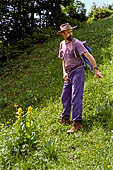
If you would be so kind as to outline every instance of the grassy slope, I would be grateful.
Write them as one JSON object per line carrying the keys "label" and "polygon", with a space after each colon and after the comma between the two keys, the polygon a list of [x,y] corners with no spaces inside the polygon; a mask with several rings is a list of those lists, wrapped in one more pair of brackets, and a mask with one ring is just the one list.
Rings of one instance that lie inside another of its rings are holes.
{"label": "grassy slope", "polygon": [[[60,96],[63,84],[62,80],[62,76],[61,61],[57,59],[59,42],[60,42],[60,37],[55,38],[57,39],[52,40],[48,43],[39,47],[34,50],[30,56],[25,56],[24,59],[21,59],[10,62],[7,67],[5,66],[0,69],[0,106],[0,112],[3,118],[4,114],[4,119],[8,119],[12,116],[13,119],[13,113],[15,112],[14,103],[16,103],[25,108],[30,105],[40,107],[41,105],[45,107],[45,102],[52,97]],[[92,47],[94,51],[94,55],[98,64],[102,63],[103,59],[108,58],[112,55],[112,51],[109,47],[111,40],[111,35],[113,31],[112,27],[113,23],[112,18],[106,20],[86,26],[84,28],[74,32],[74,35],[81,40],[87,40]]]}
{"label": "grassy slope", "polygon": [[[113,85],[113,63],[110,62],[110,57],[113,57],[113,36],[113,17],[99,22],[84,26],[85,27],[74,32],[74,35],[81,40],[87,40],[89,44],[93,47],[94,51],[94,55],[105,78],[101,80],[96,79],[91,73],[86,73],[86,78],[84,94],[84,107],[83,116],[84,130],[69,136],[65,134],[69,127],[58,124],[58,118],[62,111],[62,107],[60,98],[63,84],[62,78],[62,74],[61,61],[57,59],[57,50],[60,41],[60,37],[45,44],[44,46],[38,47],[34,50],[30,56],[24,57],[24,60],[20,59],[14,62],[12,61],[9,66],[1,68],[2,73],[0,77],[1,94],[0,103],[3,108],[1,112],[2,112],[10,117],[15,110],[12,104],[16,103],[20,105],[24,109],[30,105],[38,108],[38,112],[34,116],[36,120],[39,133],[40,143],[44,144],[50,137],[53,142],[57,138],[56,148],[58,149],[57,153],[58,157],[58,164],[53,161],[49,161],[46,166],[50,169],[67,170],[73,169],[81,170],[92,169],[106,169],[109,164],[111,169],[113,166],[113,146],[111,136],[113,135],[111,131],[113,128],[113,117],[106,108],[102,113],[98,113],[96,107],[101,104],[105,105],[105,103],[113,93],[112,89]],[[33,156],[29,157],[28,161],[22,163],[21,168],[26,169],[36,167],[37,157],[34,155],[38,154],[38,149]],[[17,163],[19,168],[21,163]],[[9,110],[11,111],[9,114]]]}

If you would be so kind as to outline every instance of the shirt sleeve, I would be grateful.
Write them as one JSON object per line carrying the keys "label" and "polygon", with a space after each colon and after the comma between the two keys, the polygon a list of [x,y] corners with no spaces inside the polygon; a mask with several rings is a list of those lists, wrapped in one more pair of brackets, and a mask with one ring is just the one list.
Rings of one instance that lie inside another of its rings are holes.
{"label": "shirt sleeve", "polygon": [[86,52],[88,52],[88,50],[86,49],[81,41],[77,40],[76,45],[76,47],[80,55],[81,55]]}
{"label": "shirt sleeve", "polygon": [[62,47],[62,43],[60,43],[59,51],[58,58],[63,59],[64,57],[64,53]]}

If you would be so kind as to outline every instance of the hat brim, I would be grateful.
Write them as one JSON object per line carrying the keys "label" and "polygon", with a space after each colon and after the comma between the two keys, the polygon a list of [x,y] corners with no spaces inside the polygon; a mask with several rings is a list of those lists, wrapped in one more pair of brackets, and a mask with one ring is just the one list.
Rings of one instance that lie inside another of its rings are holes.
{"label": "hat brim", "polygon": [[60,35],[61,35],[61,33],[67,30],[73,29],[78,27],[77,26],[73,26],[75,27],[72,27],[68,29],[62,30],[64,31],[59,31],[55,34]]}

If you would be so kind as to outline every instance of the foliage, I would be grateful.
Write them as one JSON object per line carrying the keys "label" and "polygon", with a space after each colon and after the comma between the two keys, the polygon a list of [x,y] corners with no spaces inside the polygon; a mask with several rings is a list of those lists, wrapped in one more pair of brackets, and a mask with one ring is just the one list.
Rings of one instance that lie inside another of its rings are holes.
{"label": "foliage", "polygon": [[56,36],[55,28],[54,30],[53,27],[44,28],[41,30],[40,30],[36,27],[35,27],[33,32],[32,35],[28,35],[22,40],[17,41],[16,43],[12,45],[10,43],[8,46],[4,46],[3,43],[1,43],[0,48],[0,61],[2,61],[2,62],[19,56],[20,55],[25,52],[29,55],[33,50],[34,49],[36,44],[41,44],[45,42],[50,40],[50,38],[54,37],[52,36]]}
{"label": "foliage", "polygon": [[[35,154],[34,156],[33,154],[34,160],[30,164],[28,163],[27,167],[32,166],[35,162],[35,166],[41,168],[46,167],[44,168],[48,169],[48,163],[49,161],[53,161],[57,162],[58,156],[58,150],[56,146],[57,139],[56,137],[55,141],[50,139],[50,137],[47,141],[45,140],[43,145],[41,144],[39,138],[39,134],[38,130],[39,128],[40,130],[40,125],[37,124],[36,120],[34,115],[37,113],[37,109],[33,110],[31,106],[29,106],[26,113],[23,112],[22,108],[15,104],[15,108],[19,107],[18,108],[18,110],[16,114],[17,119],[13,125],[9,126],[9,122],[8,121],[7,125],[2,124],[1,129],[2,127],[0,134],[4,134],[2,139],[4,142],[0,147],[0,168],[2,169],[6,169],[15,166],[16,169],[16,166],[20,167],[20,164],[15,164],[15,162],[27,160],[34,152]],[[37,153],[36,151],[37,149]],[[38,166],[37,164],[38,162]]]}
{"label": "foliage", "polygon": [[43,147],[44,153],[44,157],[45,155],[46,159],[50,160],[54,159],[53,160],[57,161],[58,157],[57,152],[58,152],[56,147],[57,137],[55,141],[53,141],[49,138],[47,142],[44,143]]}
{"label": "foliage", "polygon": [[31,35],[33,31],[34,27],[36,27],[36,26],[41,29],[50,26],[59,27],[63,21],[63,18],[66,16],[62,13],[60,5],[62,4],[65,6],[67,6],[71,4],[73,0],[68,1],[66,0],[65,2],[60,0],[53,0],[55,1],[49,0],[44,0],[38,1],[40,0],[33,1],[27,0],[19,0],[21,1],[15,0],[8,0],[6,1],[4,0],[0,7],[0,12],[1,10],[0,17],[0,22],[1,20],[0,28],[1,26],[0,33],[0,37],[3,43],[3,45],[7,45],[9,44],[11,45],[20,40],[23,40],[27,35]]}
{"label": "foliage", "polygon": [[[110,127],[111,126],[113,125],[110,124],[110,120],[113,120],[113,96],[112,94],[111,99],[109,97],[109,100],[105,102],[105,104],[104,105],[100,105],[96,108],[98,113],[98,118],[97,118],[100,122],[103,118],[103,127],[106,127],[106,125]],[[107,120],[106,117],[106,112],[107,114]]]}
{"label": "foliage", "polygon": [[92,9],[90,13],[89,14],[87,23],[88,22],[89,23],[93,21],[95,21],[106,18],[107,17],[108,17],[113,14],[113,11],[108,8],[110,7],[104,7],[106,6],[100,7],[96,7],[95,3],[93,3]]}
{"label": "foliage", "polygon": [[[111,105],[108,100],[107,108],[106,103],[100,106],[96,105],[98,109],[96,114],[92,113],[86,105],[84,109],[88,112],[87,116],[88,120],[84,116],[84,130],[79,132],[72,135],[66,135],[66,132],[69,127],[58,123],[57,118],[57,113],[61,111],[61,105],[59,105],[58,101],[55,102],[49,101],[48,106],[39,112],[35,111],[35,114],[32,114],[34,118],[34,123],[38,124],[37,130],[39,129],[38,133],[37,144],[37,148],[35,151],[33,150],[27,155],[24,157],[20,157],[18,153],[14,156],[3,151],[7,151],[5,146],[5,150],[3,150],[3,145],[1,145],[1,150],[2,150],[0,157],[1,162],[1,169],[7,169],[11,167],[13,170],[18,168],[21,169],[29,169],[35,170],[36,168],[40,169],[65,169],[68,165],[68,169],[73,169],[78,168],[81,170],[84,166],[84,169],[88,167],[92,170],[97,167],[106,169],[108,167],[112,169],[113,163],[112,158],[113,154],[112,131],[113,127],[112,123],[113,119],[113,113],[107,110]],[[11,134],[11,130],[4,126],[2,129],[1,136],[6,131]],[[7,157],[11,159],[7,159],[7,163],[3,160]],[[6,139],[4,144],[8,144],[8,140]],[[96,110],[94,107],[92,111]],[[106,111],[108,115],[106,118]],[[88,100],[85,102],[89,102],[89,98]],[[86,161],[88,158],[89,162]],[[103,110],[102,106],[104,108],[104,112]],[[112,103],[113,105],[113,98]],[[110,100],[111,102],[111,97]],[[38,120],[37,118],[38,115]]]}
{"label": "foliage", "polygon": [[60,4],[65,3],[68,5],[69,3],[70,5],[70,1],[65,0],[67,1],[64,2],[63,0],[37,0],[36,3],[36,12],[39,19],[39,23],[38,24],[40,28],[47,26],[47,27],[50,26],[55,26],[59,27],[57,26],[61,25],[61,19],[62,21],[64,16],[63,13],[61,11]]}
{"label": "foliage", "polygon": [[[8,43],[14,44],[16,41],[24,38],[26,34],[30,33],[32,30],[34,19],[32,16],[34,15],[34,11],[32,9],[34,5],[34,2],[30,3],[32,2],[29,0],[26,1],[28,2],[21,0],[23,1],[13,0],[12,1],[10,0],[6,1],[4,0],[0,7],[1,14],[0,15],[1,26],[0,33],[2,40],[2,41],[4,44],[5,45],[10,44]],[[31,18],[29,14],[30,14],[31,13]]]}
{"label": "foliage", "polygon": [[[67,135],[66,132],[70,127],[59,124],[58,119],[62,111],[61,94],[63,84],[62,75],[62,69],[61,61],[57,59],[58,49],[61,38],[52,39],[47,43],[42,44],[33,50],[30,55],[24,55],[15,60],[10,60],[9,63],[4,63],[0,70],[0,95],[1,93],[0,100],[1,125],[0,138],[0,169],[2,170],[6,169],[17,170],[17,169],[44,170],[50,169],[57,170],[63,169],[70,170],[79,170],[88,169],[92,170],[97,169],[113,169],[113,93],[113,56],[112,52],[113,46],[113,39],[112,35],[113,29],[112,27],[113,23],[113,18],[111,17],[104,20],[84,26],[84,27],[74,32],[74,36],[83,41],[86,39],[93,49],[93,54],[97,62],[97,64],[104,77],[103,79],[99,80],[92,74],[90,72],[86,72],[86,76],[83,103],[83,123],[84,127],[82,131],[77,132],[72,135]],[[28,114],[31,109],[29,106],[38,109],[32,110],[32,114]],[[16,115],[16,121],[15,118],[15,106],[18,112]],[[35,138],[33,142],[29,137],[29,135]],[[29,125],[28,116],[31,121],[30,127],[28,128]],[[35,135],[31,133],[35,131]],[[36,141],[36,145],[32,143]],[[20,132],[21,136],[18,136]],[[21,141],[17,138],[21,138]],[[25,110],[29,107],[29,109]]]}
{"label": "foliage", "polygon": [[86,13],[85,4],[80,1],[76,0],[77,1],[73,1],[70,5],[63,7],[65,6],[61,6],[62,10],[62,12],[67,16],[65,17],[69,17],[71,21],[71,19],[75,20],[74,19],[77,21],[83,22],[87,20]]}
{"label": "foliage", "polygon": [[[6,167],[11,165],[13,163],[18,159],[21,157],[22,157],[26,158],[30,152],[36,149],[37,141],[38,137],[37,126],[32,115],[32,108],[33,107],[29,106],[27,112],[28,113],[24,113],[20,107],[18,109],[17,115],[17,119],[13,125],[14,126],[10,127],[10,132],[6,129],[8,128],[8,126],[4,128],[2,132],[3,134],[4,132],[5,141],[3,146],[2,147],[2,153],[1,158],[4,163],[5,168],[6,170]],[[16,109],[19,106],[15,104]],[[10,134],[10,136],[9,137],[9,132]],[[2,127],[3,128],[3,124]]]}
{"label": "foliage", "polygon": [[[53,101],[61,94],[62,88],[62,77],[61,62],[57,59],[59,43],[61,39],[60,36],[58,40],[58,38],[50,40],[49,43],[45,43],[37,46],[32,52],[30,55],[24,54],[18,58],[14,60],[10,60],[9,62],[5,62],[0,69],[0,95],[1,93],[0,100],[0,104],[1,122],[4,118],[3,123],[11,118],[13,120],[15,119],[14,114],[15,113],[14,102],[24,109],[31,105],[32,107],[36,107],[40,108],[44,107],[48,100],[52,97]],[[113,55],[112,51],[113,45],[111,40],[112,30],[112,26],[113,22],[112,17],[104,21],[100,21],[100,23],[95,23],[88,25],[86,25],[81,29],[74,31],[75,37],[83,41],[86,40],[93,50],[93,54],[98,64],[105,63],[112,59]]]}

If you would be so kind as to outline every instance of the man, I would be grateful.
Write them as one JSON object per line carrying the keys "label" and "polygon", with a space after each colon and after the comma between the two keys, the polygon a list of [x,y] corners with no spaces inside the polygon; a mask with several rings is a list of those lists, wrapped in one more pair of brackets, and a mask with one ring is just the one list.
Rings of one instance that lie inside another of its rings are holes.
{"label": "man", "polygon": [[62,112],[60,123],[72,124],[71,123],[70,119],[70,115],[71,105],[72,107],[72,119],[73,121],[72,128],[66,132],[69,134],[75,132],[81,129],[82,127],[82,111],[83,93],[85,76],[84,64],[83,61],[80,56],[83,55],[88,58],[88,59],[92,65],[96,76],[98,78],[103,78],[102,73],[99,71],[94,58],[88,51],[84,46],[81,41],[77,40],[76,39],[75,44],[76,48],[80,55],[76,55],[76,54],[73,50],[73,45],[72,40],[73,42],[73,36],[72,29],[76,27],[71,27],[68,22],[67,24],[62,24],[60,27],[60,31],[57,32],[57,34],[62,36],[64,39],[60,44],[59,52],[59,56],[58,57],[62,59],[63,75],[64,81],[64,85],[62,95],[63,113]]}

